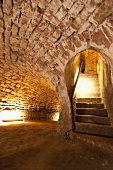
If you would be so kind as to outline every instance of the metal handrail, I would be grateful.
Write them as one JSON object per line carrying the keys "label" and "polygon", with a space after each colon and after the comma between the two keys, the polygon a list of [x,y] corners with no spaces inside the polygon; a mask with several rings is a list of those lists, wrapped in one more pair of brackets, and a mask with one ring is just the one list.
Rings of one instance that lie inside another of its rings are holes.
{"label": "metal handrail", "polygon": [[66,133],[66,139],[67,139],[72,142],[73,142],[69,134],[69,132],[75,130],[75,119],[74,114],[73,110],[74,112],[73,105],[73,97],[74,93],[78,80],[81,70],[81,64],[80,62],[79,70],[76,80],[74,84],[74,86],[71,94],[72,94],[70,97],[71,110],[72,124],[72,129],[68,130]]}
{"label": "metal handrail", "polygon": [[81,65],[80,63],[79,70],[76,80],[74,84],[73,90],[71,94],[72,94],[70,97],[71,108],[72,120],[72,130],[76,129],[75,128],[75,118],[74,114],[73,101],[74,92],[78,81],[79,76],[80,76],[81,69]]}

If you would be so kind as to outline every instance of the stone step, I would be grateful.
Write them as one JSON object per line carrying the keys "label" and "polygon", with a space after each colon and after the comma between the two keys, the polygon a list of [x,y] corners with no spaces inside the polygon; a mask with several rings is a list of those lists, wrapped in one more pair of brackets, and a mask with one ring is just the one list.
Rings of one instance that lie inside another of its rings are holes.
{"label": "stone step", "polygon": [[98,76],[94,75],[96,76],[90,75],[91,76],[85,75],[81,75],[78,77],[88,79],[88,78],[91,79],[97,79],[98,81]]}
{"label": "stone step", "polygon": [[101,125],[88,123],[84,123],[76,122],[76,132],[88,134],[97,135],[102,136],[113,137],[113,127],[106,125]]}
{"label": "stone step", "polygon": [[77,98],[97,98],[101,97],[100,93],[78,93],[76,94]]}
{"label": "stone step", "polygon": [[90,123],[97,124],[110,125],[110,119],[107,117],[98,116],[92,115],[76,115],[76,121],[79,122]]}
{"label": "stone step", "polygon": [[[91,81],[83,80],[85,81],[79,80],[78,81],[77,87],[78,86],[82,86],[83,88],[83,84],[82,84],[84,81],[86,88],[88,86],[89,87],[91,85],[95,86],[99,86],[99,82],[97,81],[93,81],[89,80]],[[90,84],[89,85],[89,83],[90,83]],[[87,85],[87,86],[86,87],[86,85]]]}
{"label": "stone step", "polygon": [[80,74],[79,79],[84,79],[91,80],[95,79],[93,80],[98,80],[98,76],[81,76]]}
{"label": "stone step", "polygon": [[83,115],[89,115],[102,116],[107,117],[108,115],[107,114],[107,110],[106,109],[102,109],[90,108],[77,108],[76,110],[76,114]]}
{"label": "stone step", "polygon": [[77,102],[81,103],[79,102],[84,103],[96,103],[94,104],[98,103],[102,103],[102,98],[77,98],[76,102]]}
{"label": "stone step", "polygon": [[73,142],[76,142],[77,139],[84,147],[93,152],[95,152],[97,150],[101,152],[103,152],[103,154],[106,154],[113,155],[113,137],[99,136],[88,134],[82,133],[78,133],[75,131],[76,132],[71,132],[71,136],[73,140]]}
{"label": "stone step", "polygon": [[[85,94],[92,95],[96,96],[100,96],[100,92],[96,92],[92,91],[94,92],[89,92],[85,91],[81,92],[80,91],[75,94],[83,94],[84,95]],[[99,97],[97,97],[97,98],[98,98]]]}
{"label": "stone step", "polygon": [[[88,88],[86,88],[84,87],[82,91],[82,92],[81,91],[81,87],[77,87],[77,93],[82,93],[85,93],[86,91],[90,93],[92,92],[92,89]],[[100,93],[100,88],[98,87],[94,87],[93,90],[93,93]]]}
{"label": "stone step", "polygon": [[95,95],[100,95],[100,91],[97,89],[98,90],[93,89],[93,93],[91,89],[87,90],[89,89],[84,89],[80,90],[82,89],[77,89],[76,94],[84,94],[82,95],[87,94],[92,95],[90,94]]}
{"label": "stone step", "polygon": [[79,108],[93,108],[104,109],[104,104],[102,103],[97,103],[99,104],[95,103],[97,104],[93,103],[76,103],[76,107]]}
{"label": "stone step", "polygon": [[87,77],[91,78],[95,78],[96,77],[97,79],[98,75],[99,74],[80,74],[79,78],[80,77],[84,77],[87,78],[85,77],[89,78]]}
{"label": "stone step", "polygon": [[91,88],[91,89],[96,87],[100,87],[99,83],[97,82],[88,82],[82,81],[84,82],[80,81],[82,82],[79,81],[76,87],[79,88],[88,89],[86,88]]}
{"label": "stone step", "polygon": [[92,83],[94,83],[97,84],[95,83],[99,84],[99,83],[98,79],[94,78],[81,78],[79,77],[78,81],[80,82],[84,82],[82,81],[89,83],[87,82]]}

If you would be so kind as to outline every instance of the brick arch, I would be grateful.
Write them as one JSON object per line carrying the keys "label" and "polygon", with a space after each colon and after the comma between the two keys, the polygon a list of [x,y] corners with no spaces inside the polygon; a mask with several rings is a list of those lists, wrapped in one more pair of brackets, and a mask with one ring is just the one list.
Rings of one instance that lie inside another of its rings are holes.
{"label": "brick arch", "polygon": [[[83,50],[78,53],[68,61],[68,62],[65,69],[65,79],[67,88],[68,96],[70,100],[71,113],[71,117],[72,118],[70,119],[74,119],[73,110],[75,106],[71,102],[73,102],[74,86],[75,81],[74,78],[76,74],[77,70],[77,66],[79,69],[80,63],[80,53],[82,53],[86,50],[91,50],[95,51],[98,55],[98,62],[102,63],[100,65],[99,78],[101,89],[103,101],[108,111],[108,114],[111,120],[111,124],[113,124],[113,112],[112,99],[113,93],[112,76],[112,59],[110,59],[109,50],[106,50],[106,53],[104,50],[97,48],[90,46],[92,47],[86,48],[88,49]],[[74,126],[74,124],[73,120],[72,120],[71,125],[73,128]]]}

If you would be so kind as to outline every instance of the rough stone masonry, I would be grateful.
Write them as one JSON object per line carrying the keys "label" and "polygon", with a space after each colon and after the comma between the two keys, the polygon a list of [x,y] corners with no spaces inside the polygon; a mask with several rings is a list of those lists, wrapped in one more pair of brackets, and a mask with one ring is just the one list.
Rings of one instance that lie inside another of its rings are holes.
{"label": "rough stone masonry", "polygon": [[18,107],[32,108],[37,108],[44,104],[47,108],[51,106],[52,102],[56,104],[52,106],[57,109],[60,101],[60,109],[59,130],[64,129],[64,132],[72,127],[71,116],[71,110],[69,98],[65,81],[64,71],[69,60],[79,52],[88,48],[92,48],[100,52],[109,63],[112,73],[113,63],[113,0],[1,0],[0,3],[0,98],[1,104],[5,101],[10,103],[14,103],[18,105]]}

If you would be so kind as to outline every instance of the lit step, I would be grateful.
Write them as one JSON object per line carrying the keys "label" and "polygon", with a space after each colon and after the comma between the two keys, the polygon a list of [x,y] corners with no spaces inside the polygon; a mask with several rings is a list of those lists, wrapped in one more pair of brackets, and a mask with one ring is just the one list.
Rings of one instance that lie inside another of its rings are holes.
{"label": "lit step", "polygon": [[98,103],[102,103],[102,98],[77,98],[76,102],[87,103],[96,103],[94,104]]}
{"label": "lit step", "polygon": [[86,87],[93,87],[91,86],[95,87],[99,87],[99,83],[97,82],[89,82],[91,83],[85,82],[78,82],[77,87],[85,88]]}
{"label": "lit step", "polygon": [[82,79],[79,75],[79,80],[82,81],[93,81],[91,82],[95,81],[94,82],[98,81],[98,78],[88,78],[82,77]]}
{"label": "lit step", "polygon": [[78,93],[76,94],[77,98],[97,98],[101,97],[100,94],[101,93]]}
{"label": "lit step", "polygon": [[98,77],[98,74],[80,74],[80,77],[89,78],[93,78]]}
{"label": "lit step", "polygon": [[[93,89],[93,92],[100,92],[100,89],[98,85],[96,88],[96,85]],[[88,91],[88,92],[92,92],[92,89],[90,89],[86,87],[82,88],[85,90],[82,90],[83,92]],[[76,93],[79,93],[81,89],[78,85],[77,90],[79,91]]]}

